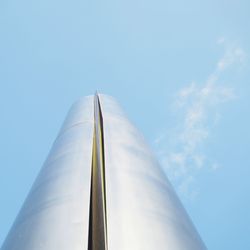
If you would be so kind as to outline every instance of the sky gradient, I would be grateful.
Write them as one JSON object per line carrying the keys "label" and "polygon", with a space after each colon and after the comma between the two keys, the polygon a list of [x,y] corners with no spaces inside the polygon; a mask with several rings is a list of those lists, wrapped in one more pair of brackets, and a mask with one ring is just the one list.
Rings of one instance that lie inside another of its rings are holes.
{"label": "sky gradient", "polygon": [[250,28],[249,1],[193,1],[134,0],[106,1],[63,0],[23,1],[12,0],[0,2],[0,93],[1,125],[0,220],[0,247],[7,234],[38,172],[42,165],[72,103],[82,96],[93,94],[97,90],[115,97],[135,124],[140,129],[155,152],[165,171],[172,182],[205,243],[209,249],[249,249],[250,211],[249,191],[250,161],[249,155],[250,141],[249,126],[250,89],[249,80]]}

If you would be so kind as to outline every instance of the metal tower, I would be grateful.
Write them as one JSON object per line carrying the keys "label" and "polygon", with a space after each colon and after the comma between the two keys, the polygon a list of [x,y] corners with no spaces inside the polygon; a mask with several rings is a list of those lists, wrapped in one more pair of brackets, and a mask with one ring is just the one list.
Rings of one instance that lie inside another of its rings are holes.
{"label": "metal tower", "polygon": [[154,250],[202,250],[206,248],[176,195],[172,187],[140,132],[131,124],[122,110],[111,96],[97,95],[83,98],[73,105],[55,141],[50,152],[1,249],[6,250]]}

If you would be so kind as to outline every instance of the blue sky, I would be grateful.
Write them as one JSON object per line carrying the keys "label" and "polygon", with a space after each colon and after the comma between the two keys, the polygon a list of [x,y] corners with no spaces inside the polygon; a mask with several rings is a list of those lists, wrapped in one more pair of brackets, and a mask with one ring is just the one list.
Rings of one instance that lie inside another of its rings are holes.
{"label": "blue sky", "polygon": [[1,245],[35,178],[44,161],[71,104],[81,96],[92,94],[96,90],[114,96],[121,104],[131,119],[143,133],[155,152],[172,182],[203,239],[209,249],[250,249],[250,209],[249,190],[250,162],[249,158],[250,138],[249,128],[250,88],[249,79],[250,31],[249,1],[245,0],[231,1],[213,0],[209,1],[125,0],[114,1],[56,0],[30,1],[5,0],[0,2],[0,109],[1,113],[0,136],[1,167],[0,178],[0,241]]}

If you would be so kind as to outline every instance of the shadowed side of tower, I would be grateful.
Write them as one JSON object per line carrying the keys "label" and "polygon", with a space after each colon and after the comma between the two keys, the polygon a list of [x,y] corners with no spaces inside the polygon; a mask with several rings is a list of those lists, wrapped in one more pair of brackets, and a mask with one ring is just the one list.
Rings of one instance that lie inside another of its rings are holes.
{"label": "shadowed side of tower", "polygon": [[106,191],[105,168],[105,154],[104,143],[103,124],[103,120],[101,108],[98,95],[96,94],[94,98],[94,127],[93,138],[92,161],[91,186],[90,197],[90,205],[89,228],[89,235],[88,250],[108,250],[107,241],[107,230]]}

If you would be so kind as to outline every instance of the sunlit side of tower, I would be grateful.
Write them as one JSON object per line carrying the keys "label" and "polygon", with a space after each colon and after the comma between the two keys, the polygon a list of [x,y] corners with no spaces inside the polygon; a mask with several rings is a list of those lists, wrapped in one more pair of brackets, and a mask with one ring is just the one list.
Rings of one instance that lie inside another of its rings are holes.
{"label": "sunlit side of tower", "polygon": [[51,151],[29,193],[1,249],[6,250],[135,250],[199,250],[206,249],[203,243],[166,177],[140,132],[131,124],[122,110],[113,98],[105,95],[84,97],[73,105],[52,147]]}

